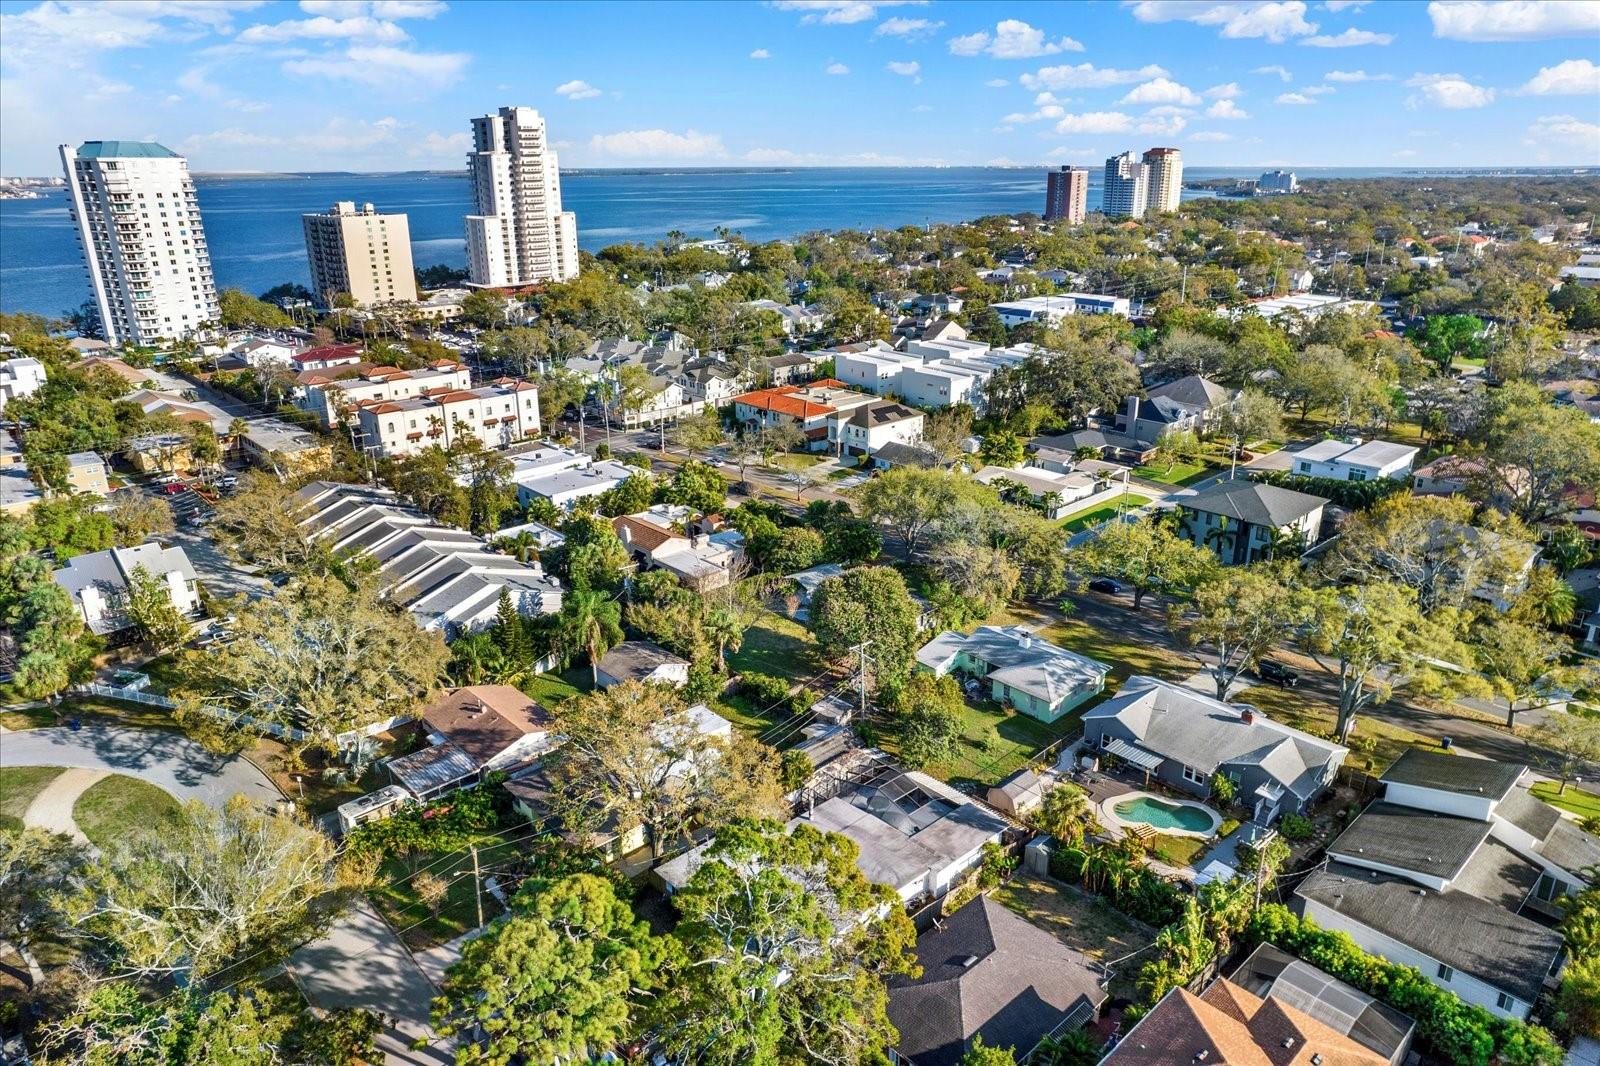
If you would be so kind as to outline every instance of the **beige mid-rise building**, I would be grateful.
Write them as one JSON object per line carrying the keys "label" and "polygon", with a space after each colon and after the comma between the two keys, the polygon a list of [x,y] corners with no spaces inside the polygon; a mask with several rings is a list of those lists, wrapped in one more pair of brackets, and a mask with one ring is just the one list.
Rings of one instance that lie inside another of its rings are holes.
{"label": "beige mid-rise building", "polygon": [[418,297],[410,245],[408,218],[405,214],[379,214],[370,202],[359,207],[352,201],[337,202],[329,212],[302,215],[312,291],[327,305],[337,293],[348,293],[359,307],[401,301],[414,302]]}
{"label": "beige mid-rise building", "polygon": [[1180,149],[1159,147],[1147,150],[1141,158],[1147,172],[1147,210],[1149,214],[1171,213],[1178,210],[1181,197],[1183,164]]}
{"label": "beige mid-rise building", "polygon": [[363,449],[382,458],[414,454],[434,445],[447,449],[470,435],[489,448],[500,448],[539,435],[538,386],[523,380],[505,378],[475,389],[439,390],[421,396],[363,403],[357,409]]}
{"label": "beige mid-rise building", "polygon": [[1087,192],[1089,175],[1087,169],[1079,167],[1063,166],[1058,169],[1048,172],[1046,205],[1043,218],[1047,221],[1062,221],[1072,224],[1082,223],[1086,215]]}

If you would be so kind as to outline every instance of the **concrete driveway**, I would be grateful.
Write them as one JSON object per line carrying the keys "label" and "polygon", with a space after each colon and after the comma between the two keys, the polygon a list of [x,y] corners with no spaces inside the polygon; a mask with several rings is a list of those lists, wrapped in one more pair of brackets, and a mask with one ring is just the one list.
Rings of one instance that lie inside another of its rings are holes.
{"label": "concrete driveway", "polygon": [[0,733],[0,767],[27,766],[58,766],[123,773],[162,788],[181,801],[198,800],[218,808],[236,794],[243,794],[259,805],[275,804],[283,796],[264,773],[241,757],[214,755],[181,733],[166,730],[87,725],[75,732],[64,726]]}

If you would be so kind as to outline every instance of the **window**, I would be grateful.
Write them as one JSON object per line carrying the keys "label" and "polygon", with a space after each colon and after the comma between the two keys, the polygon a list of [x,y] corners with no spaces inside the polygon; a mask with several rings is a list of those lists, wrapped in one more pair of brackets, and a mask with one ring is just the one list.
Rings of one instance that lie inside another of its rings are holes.
{"label": "window", "polygon": [[1353,468],[1350,472],[1349,480],[1353,482],[1359,482],[1367,480],[1367,475],[1365,471]]}
{"label": "window", "polygon": [[1205,784],[1207,779],[1203,772],[1192,767],[1185,765],[1182,771],[1182,775],[1184,779],[1190,782],[1198,784]]}
{"label": "window", "polygon": [[1311,463],[1303,460],[1299,465],[1301,473],[1309,473],[1311,469]]}
{"label": "window", "polygon": [[1102,732],[1100,742],[1102,748],[1106,747],[1111,743],[1114,738],[1111,734]]}
{"label": "window", "polygon": [[1450,966],[1441,963],[1437,967],[1436,973],[1439,980],[1449,983],[1452,980],[1454,972]]}
{"label": "window", "polygon": [[1511,996],[1503,992],[1497,993],[1497,1006],[1500,1010],[1509,1012],[1514,1010],[1517,1005],[1517,1001]]}

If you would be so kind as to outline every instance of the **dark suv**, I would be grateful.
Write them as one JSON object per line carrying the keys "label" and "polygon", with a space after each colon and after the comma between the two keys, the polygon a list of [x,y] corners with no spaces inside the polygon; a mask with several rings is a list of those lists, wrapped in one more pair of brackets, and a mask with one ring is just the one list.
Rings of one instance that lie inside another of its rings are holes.
{"label": "dark suv", "polygon": [[1283,688],[1293,688],[1297,686],[1300,678],[1298,671],[1282,663],[1272,660],[1262,660],[1257,663],[1256,673],[1261,680],[1273,683]]}

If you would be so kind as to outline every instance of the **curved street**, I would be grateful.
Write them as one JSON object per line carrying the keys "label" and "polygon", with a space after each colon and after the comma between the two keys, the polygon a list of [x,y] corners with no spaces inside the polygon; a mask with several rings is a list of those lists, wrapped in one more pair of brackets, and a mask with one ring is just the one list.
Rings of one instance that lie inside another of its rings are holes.
{"label": "curved street", "polygon": [[242,794],[258,805],[271,805],[283,797],[265,773],[241,757],[212,754],[183,734],[174,731],[87,725],[76,731],[60,726],[0,733],[0,767],[31,766],[57,766],[124,773],[162,788],[181,801],[197,800],[218,808],[236,794]]}

